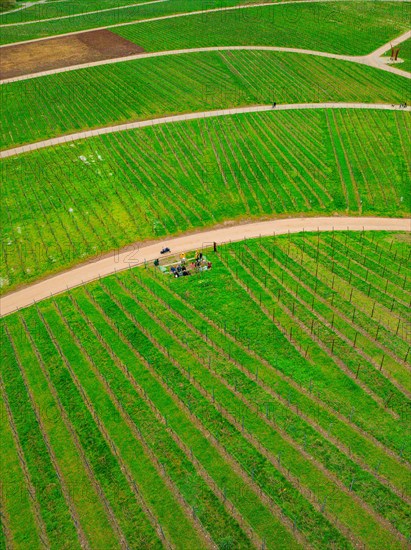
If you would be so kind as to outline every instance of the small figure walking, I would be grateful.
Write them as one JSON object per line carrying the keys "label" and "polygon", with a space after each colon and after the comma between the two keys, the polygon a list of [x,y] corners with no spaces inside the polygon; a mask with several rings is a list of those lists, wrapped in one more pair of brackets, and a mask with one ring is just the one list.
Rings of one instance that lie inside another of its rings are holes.
{"label": "small figure walking", "polygon": [[277,105],[275,101],[272,106],[273,109],[276,108],[276,104]]}
{"label": "small figure walking", "polygon": [[217,252],[217,244],[215,241],[213,244],[213,248],[214,252]]}

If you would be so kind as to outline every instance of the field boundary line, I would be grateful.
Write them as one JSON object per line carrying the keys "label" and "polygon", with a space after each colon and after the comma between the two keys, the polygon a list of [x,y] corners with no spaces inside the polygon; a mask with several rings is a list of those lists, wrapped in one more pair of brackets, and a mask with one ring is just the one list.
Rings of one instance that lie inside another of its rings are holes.
{"label": "field boundary line", "polygon": [[[349,230],[360,231],[364,230],[371,231],[411,231],[411,218],[346,217],[336,217],[326,217],[275,219],[250,223],[246,223],[203,231],[162,240],[167,242],[175,254],[210,246],[214,241],[218,244],[263,236],[270,236],[274,234],[295,233],[303,231],[344,231]],[[137,243],[131,246],[135,249],[130,254],[130,246],[120,251],[113,251],[102,258],[73,268],[6,295],[0,299],[0,306],[1,316],[5,316],[56,294],[117,272],[144,264],[148,261],[153,261],[158,258],[161,245],[161,240],[147,244]]]}

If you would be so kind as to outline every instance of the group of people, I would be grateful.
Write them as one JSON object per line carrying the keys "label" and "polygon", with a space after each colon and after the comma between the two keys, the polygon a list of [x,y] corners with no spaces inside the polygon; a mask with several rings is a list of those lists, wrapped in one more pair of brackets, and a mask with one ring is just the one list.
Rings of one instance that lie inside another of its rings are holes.
{"label": "group of people", "polygon": [[189,272],[184,264],[182,266],[181,264],[176,267],[172,266],[170,270],[172,275],[177,278],[178,277],[183,276],[187,276],[191,274],[190,271]]}
{"label": "group of people", "polygon": [[172,266],[170,269],[171,274],[175,277],[178,277],[191,275],[192,271],[198,272],[208,270],[212,268],[212,263],[209,261],[207,261],[202,252],[196,251],[194,259],[194,263],[193,261],[188,268],[187,261],[185,253],[180,253],[180,262],[176,267]]}

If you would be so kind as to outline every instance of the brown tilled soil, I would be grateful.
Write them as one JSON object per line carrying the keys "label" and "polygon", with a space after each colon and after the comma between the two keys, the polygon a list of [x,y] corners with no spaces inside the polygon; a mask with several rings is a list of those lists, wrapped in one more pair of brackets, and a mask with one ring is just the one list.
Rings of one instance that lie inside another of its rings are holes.
{"label": "brown tilled soil", "polygon": [[113,33],[108,30],[100,30],[86,32],[64,37],[58,37],[24,44],[8,46],[0,49],[0,79],[10,78],[79,64],[83,64],[106,59],[119,58],[144,52],[144,49]]}

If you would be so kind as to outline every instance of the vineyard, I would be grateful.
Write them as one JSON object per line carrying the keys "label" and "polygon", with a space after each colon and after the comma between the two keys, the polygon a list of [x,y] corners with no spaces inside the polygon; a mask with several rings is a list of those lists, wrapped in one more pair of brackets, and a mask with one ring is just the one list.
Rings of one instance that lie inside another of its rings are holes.
{"label": "vineyard", "polygon": [[[0,550],[405,550],[411,547],[411,277],[410,32],[411,2],[407,0],[13,0],[3,0],[0,16],[1,185],[0,322]],[[398,47],[398,63],[386,58]]]}
{"label": "vineyard", "polygon": [[3,487],[5,536],[36,549],[44,543],[75,548],[86,544],[135,547],[226,548],[281,547],[352,548],[404,548],[410,536],[409,409],[411,392],[409,372],[411,280],[409,234],[364,232],[334,232],[257,239],[220,247],[217,253],[205,251],[214,264],[211,271],[179,279],[171,278],[152,267],[129,270],[40,303],[2,320],[2,436],[10,480]]}
{"label": "vineyard", "polygon": [[[156,51],[211,46],[263,45],[289,47],[353,55],[366,55],[394,37],[408,31],[411,8],[404,3],[372,2],[360,2],[308,3],[304,5],[295,4],[257,7],[253,9],[204,13],[187,17],[126,26],[113,30],[122,36],[139,44],[149,51]],[[314,31],[320,27],[320,35]]]}
{"label": "vineyard", "polygon": [[[268,40],[270,45],[303,47],[340,53],[366,54],[407,29],[410,15],[410,7],[406,3],[357,1],[298,4],[259,7],[261,3],[274,4],[278,2],[255,2],[257,6],[239,10],[210,14],[204,13],[214,8],[231,7],[251,4],[243,0],[169,0],[161,2],[134,0],[116,2],[104,0],[85,4],[79,1],[51,2],[40,4],[14,14],[4,14],[0,16],[0,24],[4,25],[2,29],[0,43],[4,44],[106,26],[112,26],[131,22],[118,30],[132,39],[144,40],[161,48],[165,47],[162,36],[167,35],[167,43],[186,43],[189,37],[190,47],[197,43],[223,45],[224,41],[230,39],[243,44],[242,32],[248,40],[246,44],[256,43],[260,45]],[[134,21],[142,21],[177,13],[186,13],[202,11],[200,15],[134,25]],[[322,30],[319,36],[314,30],[320,25]],[[108,11],[86,14],[103,8]],[[55,17],[63,17],[50,21],[40,20]],[[85,13],[80,17],[75,15],[80,13]],[[24,22],[28,24],[11,25]]]}
{"label": "vineyard", "polygon": [[[184,232],[203,226],[212,226],[225,220],[258,218],[294,214],[340,213],[400,216],[409,214],[410,194],[406,145],[410,131],[407,113],[364,110],[308,110],[246,114],[163,125],[102,136],[3,160],[3,178],[2,291],[89,258],[134,242]],[[161,164],[152,162],[153,158],[161,158]]]}
{"label": "vineyard", "polygon": [[285,103],[358,102],[395,103],[410,102],[410,87],[407,79],[373,68],[344,61],[292,53],[278,53],[262,51],[227,51],[194,53],[125,62],[100,66],[7,84],[2,89],[4,122],[0,135],[0,148],[6,148],[81,130],[161,116],[259,104]]}

